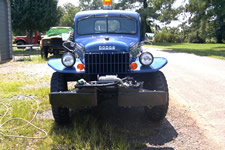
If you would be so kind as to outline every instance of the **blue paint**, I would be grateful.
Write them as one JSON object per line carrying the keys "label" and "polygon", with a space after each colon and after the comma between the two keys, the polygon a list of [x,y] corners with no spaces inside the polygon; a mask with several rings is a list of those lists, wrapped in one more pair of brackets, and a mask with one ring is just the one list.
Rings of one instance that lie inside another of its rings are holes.
{"label": "blue paint", "polygon": [[[136,43],[141,41],[141,26],[140,22],[139,15],[137,12],[118,10],[95,10],[93,11],[83,11],[76,14],[74,21],[74,42],[79,44],[79,45],[83,46],[84,50],[84,53],[108,53],[125,52],[129,52],[131,47]],[[131,18],[136,24],[137,30],[136,28],[136,33],[132,34],[123,34],[115,33],[111,34],[107,33],[97,33],[89,35],[80,35],[78,31],[78,22],[86,19],[87,18],[106,18],[108,17],[126,17]],[[100,48],[102,46],[114,46],[116,50],[99,50],[99,46]],[[82,59],[83,59],[83,54],[79,51],[77,51],[78,56]]]}
{"label": "blue paint", "polygon": [[80,74],[84,73],[84,69],[83,71],[80,71],[78,68],[77,70],[77,65],[81,63],[80,59],[76,59],[76,62],[73,67],[69,68],[65,67],[62,63],[60,58],[54,58],[56,59],[51,59],[48,61],[48,65],[54,70],[57,72],[64,73],[73,73]]}
{"label": "blue paint", "polygon": [[151,72],[155,72],[164,67],[167,63],[168,62],[166,58],[160,57],[154,57],[154,59],[153,63],[149,66],[146,66],[148,67],[142,65],[139,60],[139,58],[138,58],[133,62],[136,62],[138,64],[138,68],[135,70],[131,70],[131,73],[144,73]]}
{"label": "blue paint", "polygon": [[[120,52],[129,52],[130,47],[137,42],[139,42],[139,40],[136,36],[126,35],[104,34],[106,35],[98,35],[92,36],[94,35],[89,35],[81,36],[75,40],[75,42],[80,44],[85,48],[85,52],[87,53],[91,52],[94,53],[98,53],[105,52],[103,53]],[[101,51],[99,50],[99,46],[115,46],[115,50],[109,50]],[[109,40],[105,40],[105,37],[109,37]]]}

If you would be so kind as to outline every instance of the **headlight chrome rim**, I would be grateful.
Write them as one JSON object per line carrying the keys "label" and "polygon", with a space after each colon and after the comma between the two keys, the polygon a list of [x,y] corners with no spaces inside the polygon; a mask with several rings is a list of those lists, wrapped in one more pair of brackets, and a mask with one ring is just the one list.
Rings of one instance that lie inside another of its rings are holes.
{"label": "headlight chrome rim", "polygon": [[64,53],[61,59],[62,63],[65,67],[70,67],[74,66],[74,65],[76,61],[75,57],[72,53],[68,52],[66,53]]}
{"label": "headlight chrome rim", "polygon": [[[149,52],[145,52],[141,54],[139,58],[140,63],[144,66],[149,66],[153,63],[154,59],[153,55]],[[150,61],[147,63],[143,61],[144,58],[143,57],[147,58],[146,57],[148,57],[149,56],[149,57],[151,61]],[[148,56],[147,56],[147,55],[148,55]]]}

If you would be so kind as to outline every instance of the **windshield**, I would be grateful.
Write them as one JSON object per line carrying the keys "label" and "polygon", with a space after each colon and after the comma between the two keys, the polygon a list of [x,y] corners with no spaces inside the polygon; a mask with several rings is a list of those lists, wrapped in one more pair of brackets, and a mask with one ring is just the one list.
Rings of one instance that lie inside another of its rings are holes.
{"label": "windshield", "polygon": [[111,33],[114,34],[136,34],[137,30],[137,23],[135,19],[126,17],[92,17],[78,21],[78,34],[82,35],[93,34]]}

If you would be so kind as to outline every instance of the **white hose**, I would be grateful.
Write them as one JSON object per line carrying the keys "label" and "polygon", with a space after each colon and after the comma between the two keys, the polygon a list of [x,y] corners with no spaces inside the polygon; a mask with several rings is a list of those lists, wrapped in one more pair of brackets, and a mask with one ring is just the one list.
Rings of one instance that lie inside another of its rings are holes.
{"label": "white hose", "polygon": [[[48,135],[48,133],[44,130],[38,127],[31,123],[36,117],[39,109],[39,105],[38,100],[35,99],[29,96],[23,96],[23,97],[31,99],[36,102],[37,106],[35,113],[31,120],[29,121],[22,118],[13,118],[9,120],[5,121],[5,122],[0,124],[0,134],[4,136],[5,137],[19,138],[32,139],[43,139],[47,137]],[[35,128],[46,135],[43,136],[37,137],[22,136],[16,135],[7,135],[3,133],[3,132],[7,130],[8,131],[13,131],[24,127],[28,125],[30,125]],[[3,129],[2,127],[7,123],[12,121],[15,120],[21,120],[27,123],[25,125],[14,128],[8,129]],[[6,111],[3,116],[0,120],[0,123],[3,119],[8,113],[9,112],[9,108],[5,103],[1,102],[0,101],[0,105],[3,105],[6,109]]]}

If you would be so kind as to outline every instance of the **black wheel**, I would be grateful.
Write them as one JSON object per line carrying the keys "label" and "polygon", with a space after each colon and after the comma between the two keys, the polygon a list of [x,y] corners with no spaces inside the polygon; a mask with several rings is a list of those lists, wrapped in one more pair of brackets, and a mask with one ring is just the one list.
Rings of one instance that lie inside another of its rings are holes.
{"label": "black wheel", "polygon": [[41,57],[47,59],[48,57],[48,48],[46,47],[42,47],[41,50]]}
{"label": "black wheel", "polygon": [[[168,93],[168,87],[166,79],[163,73],[159,71],[157,72],[151,73],[151,75],[148,80],[145,80],[144,87],[145,89],[161,91],[164,91]],[[152,106],[147,106],[145,107],[145,111],[147,115],[151,121],[160,121],[164,119],[166,115],[168,110],[169,101],[169,97],[167,94],[167,103],[164,105],[155,106],[151,107]]]}
{"label": "black wheel", "polygon": [[[71,117],[69,108],[67,108],[55,106],[52,105],[52,110],[53,116],[55,120],[56,123],[59,124],[66,124],[70,122],[71,121]],[[56,73],[53,73],[51,80],[51,92],[53,92],[66,91],[67,89],[67,83],[64,78],[64,75],[60,73],[54,72]]]}
{"label": "black wheel", "polygon": [[[25,45],[25,42],[23,41],[19,41],[18,40],[17,45]],[[16,47],[19,49],[25,49],[27,47]]]}

